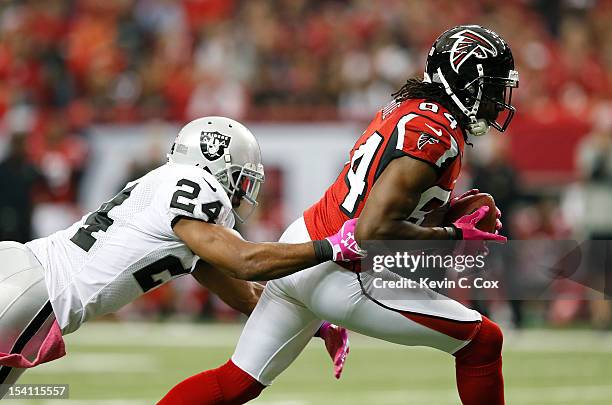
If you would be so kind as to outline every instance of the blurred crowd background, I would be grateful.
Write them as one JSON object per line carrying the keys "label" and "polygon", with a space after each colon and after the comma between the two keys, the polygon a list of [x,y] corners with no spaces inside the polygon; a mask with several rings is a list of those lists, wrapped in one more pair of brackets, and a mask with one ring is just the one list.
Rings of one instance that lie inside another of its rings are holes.
{"label": "blurred crowd background", "polygon": [[[464,170],[458,191],[475,186],[494,195],[504,214],[506,235],[518,239],[549,238],[612,239],[612,0],[477,0],[464,2],[436,0],[242,0],[4,0],[0,5],[0,202],[0,240],[26,241],[47,234],[60,224],[69,223],[83,214],[81,181],[91,160],[90,134],[94,127],[172,122],[180,124],[203,115],[225,115],[246,122],[358,122],[362,128],[409,76],[421,76],[427,52],[438,33],[458,23],[478,23],[498,31],[511,44],[520,76],[520,88],[514,94],[518,113],[508,132],[478,140]],[[534,303],[511,302],[509,306],[496,297],[474,300],[482,310],[503,313],[517,328],[528,324],[586,322],[602,328],[612,325],[609,302],[592,298],[590,290],[570,288],[573,299]],[[120,313],[123,318],[206,317],[234,319],[237,315],[190,281],[181,281],[157,290]],[[249,238],[272,240],[279,236],[286,224],[276,213],[283,209],[282,170],[269,169],[262,208],[244,231]],[[126,181],[163,162],[165,145],[146,150],[137,152],[151,157],[144,163],[135,159]]]}

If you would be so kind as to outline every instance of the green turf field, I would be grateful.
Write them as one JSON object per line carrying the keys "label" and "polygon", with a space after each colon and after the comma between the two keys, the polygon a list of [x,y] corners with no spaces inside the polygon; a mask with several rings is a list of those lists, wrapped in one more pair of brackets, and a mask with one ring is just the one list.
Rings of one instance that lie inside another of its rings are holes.
{"label": "green turf field", "polygon": [[[70,385],[70,400],[29,401],[25,400],[2,401],[7,404],[58,404],[65,402],[74,404],[127,405],[151,404],[184,377],[221,364],[230,356],[240,331],[240,325],[132,324],[92,323],[66,338],[69,354],[56,362],[44,365],[26,373],[19,383],[66,383]],[[320,340],[315,339],[293,365],[253,403],[278,405],[337,404],[459,404],[454,384],[453,358],[429,349],[403,347],[352,334],[352,351],[341,381],[333,380],[330,362]],[[506,336],[504,366],[508,404],[612,404],[612,335],[585,331],[546,331],[523,332]]]}

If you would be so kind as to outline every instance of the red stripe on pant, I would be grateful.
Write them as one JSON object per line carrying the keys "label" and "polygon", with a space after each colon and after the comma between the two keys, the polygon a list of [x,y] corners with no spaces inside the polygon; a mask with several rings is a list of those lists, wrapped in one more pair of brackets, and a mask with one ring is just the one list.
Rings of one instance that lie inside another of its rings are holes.
{"label": "red stripe on pant", "polygon": [[395,310],[399,313],[409,319],[430,329],[434,330],[458,340],[465,341],[471,340],[478,332],[482,321],[460,321],[434,316],[399,310]]}
{"label": "red stripe on pant", "polygon": [[395,310],[407,318],[424,326],[459,340],[470,341],[467,345],[455,353],[456,361],[456,379],[458,392],[463,405],[505,405],[504,386],[502,368],[502,358],[501,354],[503,342],[503,335],[500,328],[486,317],[482,316],[482,321],[466,322],[456,321],[439,317]]}

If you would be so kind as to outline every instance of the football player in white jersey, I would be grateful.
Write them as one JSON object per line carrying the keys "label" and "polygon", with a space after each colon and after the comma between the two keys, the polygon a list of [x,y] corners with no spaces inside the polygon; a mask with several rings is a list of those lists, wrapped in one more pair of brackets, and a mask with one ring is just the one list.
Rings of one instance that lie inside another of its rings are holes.
{"label": "football player in white jersey", "polygon": [[[131,182],[112,199],[67,229],[23,245],[15,242],[0,242],[0,341],[0,398],[28,367],[56,359],[65,354],[62,335],[74,332],[86,321],[117,310],[143,294],[174,278],[190,273],[229,304],[247,314],[252,311],[263,289],[259,285],[245,280],[267,280],[284,276],[328,260],[355,260],[363,255],[350,244],[356,223],[350,221],[334,236],[318,241],[296,244],[247,242],[233,229],[237,207],[246,202],[254,209],[259,188],[265,177],[258,142],[246,127],[230,118],[206,117],[190,122],[180,131],[168,157],[168,163]],[[338,339],[340,334],[329,333]]]}

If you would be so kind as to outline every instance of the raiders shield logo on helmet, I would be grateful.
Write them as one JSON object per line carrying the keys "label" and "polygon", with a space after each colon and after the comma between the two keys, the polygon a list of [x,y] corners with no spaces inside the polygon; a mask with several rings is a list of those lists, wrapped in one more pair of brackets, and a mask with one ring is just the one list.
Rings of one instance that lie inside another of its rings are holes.
{"label": "raiders shield logo on helmet", "polygon": [[202,131],[200,138],[200,147],[203,155],[207,160],[213,161],[218,159],[225,154],[225,150],[229,145],[231,138],[218,132],[208,132]]}
{"label": "raiders shield logo on helmet", "polygon": [[434,136],[424,132],[422,132],[417,141],[417,146],[419,150],[422,150],[425,145],[439,143],[439,140],[434,137]]}
{"label": "raiders shield logo on helmet", "polygon": [[457,38],[450,51],[450,62],[453,69],[456,73],[459,73],[459,69],[463,63],[471,57],[474,56],[480,59],[486,59],[489,55],[493,57],[497,56],[497,49],[489,40],[476,32],[469,29],[465,29],[454,34],[451,38]]}

